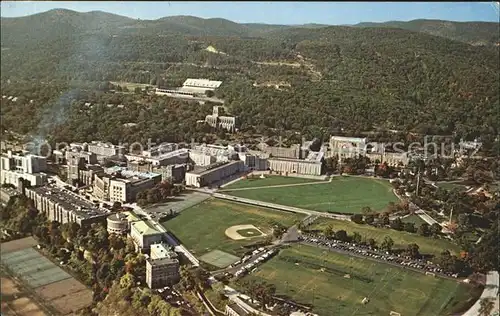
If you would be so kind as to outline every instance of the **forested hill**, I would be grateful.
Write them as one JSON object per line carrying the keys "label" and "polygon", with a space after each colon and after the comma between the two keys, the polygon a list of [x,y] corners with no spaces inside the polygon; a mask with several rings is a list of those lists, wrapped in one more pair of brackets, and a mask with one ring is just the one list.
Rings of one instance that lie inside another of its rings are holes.
{"label": "forested hill", "polygon": [[355,27],[399,28],[412,31],[425,33],[450,39],[467,43],[473,45],[498,45],[500,42],[500,23],[484,22],[457,22],[438,20],[430,20],[420,19],[406,22],[396,21],[392,21],[380,23],[373,23],[369,22],[356,24]]}
{"label": "forested hill", "polygon": [[[277,25],[257,23],[236,23],[225,19],[217,18],[204,19],[192,16],[174,16],[166,17],[155,20],[145,20],[135,19],[99,11],[93,11],[84,13],[63,9],[55,9],[46,12],[24,17],[12,18],[1,18],[2,40],[6,40],[15,37],[34,39],[64,32],[89,33],[101,32],[113,35],[124,34],[172,34],[196,36],[214,36],[265,37],[268,32],[293,28],[315,29],[330,26],[319,24],[289,25]],[[475,45],[496,45],[499,41],[499,23],[481,22],[457,22],[437,20],[415,20],[407,22],[393,21],[379,23],[364,22],[352,26],[356,27],[399,28],[412,31],[426,33]]]}
{"label": "forested hill", "polygon": [[[491,144],[499,132],[498,112],[499,106],[498,74],[500,70],[499,46],[477,46],[425,33],[395,28],[303,25],[299,26],[239,24],[223,19],[202,19],[186,16],[172,17],[151,21],[142,21],[100,12],[81,13],[65,10],[54,10],[28,17],[2,19],[1,32],[2,55],[1,64],[2,94],[14,95],[27,94],[35,103],[29,104],[2,102],[2,120],[10,128],[23,127],[23,133],[39,123],[38,116],[20,122],[19,113],[43,113],[35,107],[37,98],[26,83],[47,83],[56,79],[66,86],[82,82],[106,86],[108,82],[130,82],[154,85],[178,86],[188,77],[202,77],[225,82],[216,93],[225,100],[228,108],[238,119],[242,131],[265,133],[276,130],[298,131],[311,136],[342,132],[357,134],[377,126],[408,132],[449,135],[471,139],[480,136]],[[142,109],[138,108],[133,117],[123,114],[123,123],[134,122]],[[67,126],[84,126],[91,123],[76,121]],[[275,89],[276,83],[285,83],[289,88]],[[158,129],[150,132],[166,134],[172,131]],[[206,50],[210,46],[223,53],[219,54]],[[53,91],[57,90],[38,87],[36,91]],[[165,126],[164,121],[158,121],[157,126]],[[196,114],[203,118],[208,112]],[[42,99],[49,100],[48,92]],[[24,84],[7,84],[16,81]],[[97,132],[104,139],[106,134]]]}

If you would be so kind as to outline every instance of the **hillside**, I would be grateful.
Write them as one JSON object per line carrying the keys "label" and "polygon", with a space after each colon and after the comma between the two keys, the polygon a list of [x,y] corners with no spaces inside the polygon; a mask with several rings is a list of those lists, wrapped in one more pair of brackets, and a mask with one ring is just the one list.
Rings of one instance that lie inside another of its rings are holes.
{"label": "hillside", "polygon": [[[225,82],[216,94],[225,99],[228,110],[238,117],[242,131],[268,134],[280,129],[292,135],[298,131],[310,137],[342,132],[356,134],[379,126],[408,132],[455,135],[472,139],[481,135],[484,143],[491,144],[500,130],[498,121],[499,95],[498,87],[499,49],[494,46],[475,46],[425,33],[398,28],[333,26],[328,27],[306,26],[277,26],[258,24],[239,24],[223,19],[202,19],[186,16],[165,18],[153,21],[140,21],[100,12],[88,13],[55,10],[25,18],[2,19],[2,48],[1,73],[3,94],[30,94],[30,99],[36,98],[28,87],[36,82],[62,81],[65,87],[84,82],[103,87],[105,81],[128,82],[176,87],[188,77],[204,77]],[[3,121],[11,128],[27,131],[37,126],[40,112],[29,105],[2,102]],[[73,126],[87,126],[85,130],[105,139],[113,125],[109,125],[104,132],[84,121],[75,113],[72,123],[63,129],[67,134]],[[290,84],[290,89],[279,91],[273,88],[257,88],[253,83],[285,82]],[[136,108],[130,115],[122,113],[122,124],[135,121],[142,109]],[[176,118],[157,118],[158,123],[143,126],[172,126]],[[168,135],[171,131],[148,128],[141,135]],[[24,88],[6,84],[7,80],[32,83]],[[44,31],[26,32],[38,23],[48,26]],[[34,118],[20,122],[18,114],[33,113]],[[204,50],[209,46],[228,55],[214,54]],[[196,114],[196,118],[183,118],[195,121],[209,112]],[[107,116],[95,113],[97,118]],[[150,102],[159,102],[155,97]]]}
{"label": "hillside", "polygon": [[480,22],[457,22],[438,20],[427,20],[421,19],[406,22],[396,21],[392,21],[380,23],[360,23],[352,26],[355,27],[365,27],[388,28],[399,28],[412,31],[425,33],[450,39],[474,45],[495,45],[500,43],[500,23]]}

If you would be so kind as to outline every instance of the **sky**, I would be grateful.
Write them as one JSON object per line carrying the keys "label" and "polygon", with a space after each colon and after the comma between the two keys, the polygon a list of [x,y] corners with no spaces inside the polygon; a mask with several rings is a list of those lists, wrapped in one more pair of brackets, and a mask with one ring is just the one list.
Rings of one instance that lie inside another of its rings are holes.
{"label": "sky", "polygon": [[155,19],[167,16],[182,15],[190,15],[205,18],[223,18],[241,23],[294,24],[314,23],[335,25],[354,24],[361,22],[407,21],[415,19],[436,19],[456,21],[482,21],[499,22],[499,17],[493,6],[493,2],[184,2],[180,1],[160,2],[120,2],[54,1],[1,1],[1,17],[11,17],[24,16],[42,12],[57,8],[63,8],[83,12],[98,10],[135,18],[146,19]]}

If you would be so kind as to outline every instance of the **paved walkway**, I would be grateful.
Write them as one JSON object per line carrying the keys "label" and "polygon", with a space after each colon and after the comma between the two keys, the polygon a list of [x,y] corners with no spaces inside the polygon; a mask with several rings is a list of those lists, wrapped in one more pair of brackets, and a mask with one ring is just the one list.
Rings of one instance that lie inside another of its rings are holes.
{"label": "paved walkway", "polygon": [[490,315],[494,316],[495,315],[499,315],[500,308],[499,307],[499,273],[496,271],[490,271],[486,277],[486,282],[485,287],[481,296],[476,302],[468,311],[463,314],[463,316],[478,316],[479,314],[480,304],[482,299],[489,298],[493,299],[495,303],[493,311]]}

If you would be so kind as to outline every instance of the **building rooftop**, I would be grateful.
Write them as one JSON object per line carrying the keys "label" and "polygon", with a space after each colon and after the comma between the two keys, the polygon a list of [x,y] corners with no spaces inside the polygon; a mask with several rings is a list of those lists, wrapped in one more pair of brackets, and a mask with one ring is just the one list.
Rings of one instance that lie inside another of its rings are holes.
{"label": "building rooftop", "polygon": [[316,162],[321,161],[324,156],[324,152],[317,152],[311,151],[305,159],[307,161],[314,161]]}
{"label": "building rooftop", "polygon": [[120,179],[126,180],[130,178],[134,178],[135,177],[137,179],[129,179],[132,180],[137,180],[148,179],[156,177],[161,176],[160,174],[151,172],[138,172],[129,170],[125,167],[114,166],[109,168],[104,169],[105,173],[108,174],[121,173],[122,178]]}
{"label": "building rooftop", "polygon": [[141,235],[146,236],[151,235],[162,234],[159,231],[151,227],[144,221],[138,221],[131,224],[133,228],[138,231]]}
{"label": "building rooftop", "polygon": [[27,190],[31,190],[35,192],[39,195],[43,196],[56,203],[60,205],[65,209],[74,213],[78,218],[83,219],[107,215],[110,214],[110,211],[106,209],[100,207],[70,191],[53,185],[47,185],[49,186],[27,188]]}
{"label": "building rooftop", "polygon": [[222,83],[222,81],[214,81],[206,79],[196,79],[188,78],[183,84],[183,86],[197,87],[200,88],[209,88],[214,89],[219,87]]}
{"label": "building rooftop", "polygon": [[158,258],[174,258],[174,259],[178,257],[176,252],[172,250],[171,250],[169,246],[162,243],[158,243],[160,244],[155,244],[151,245],[151,253],[155,252],[155,254],[160,255]]}
{"label": "building rooftop", "polygon": [[238,314],[238,315],[242,316],[246,316],[250,314],[250,313],[241,307],[237,304],[233,302],[234,303],[231,303],[227,304],[227,308],[228,307]]}
{"label": "building rooftop", "polygon": [[181,149],[174,150],[170,152],[162,153],[158,155],[152,155],[148,154],[144,155],[126,155],[127,159],[131,160],[146,160],[150,161],[155,160],[163,160],[168,159],[179,156],[186,155],[186,157],[189,151],[189,150],[185,148],[179,148]]}
{"label": "building rooftop", "polygon": [[177,263],[179,262],[178,259],[174,258],[170,258],[164,257],[166,258],[154,259],[148,258],[147,261],[151,266],[159,266],[168,264]]}
{"label": "building rooftop", "polygon": [[321,164],[321,161],[313,160],[296,159],[290,158],[270,157],[269,160],[282,161],[286,161],[300,163],[318,164]]}
{"label": "building rooftop", "polygon": [[107,217],[109,220],[117,222],[121,221],[122,222],[132,222],[139,221],[139,220],[136,216],[129,212],[121,212],[117,213],[114,213]]}
{"label": "building rooftop", "polygon": [[87,145],[109,148],[125,148],[125,146],[117,145],[111,144],[113,143],[109,143],[98,141],[91,141],[91,143]]}
{"label": "building rooftop", "polygon": [[189,173],[193,174],[202,175],[209,173],[224,167],[227,166],[238,163],[241,163],[240,159],[235,161],[231,161],[217,162],[206,167],[197,169],[196,166],[194,170],[189,172]]}
{"label": "building rooftop", "polygon": [[367,141],[367,138],[348,137],[340,136],[332,136],[331,139],[332,140],[345,142],[358,143],[362,143]]}

